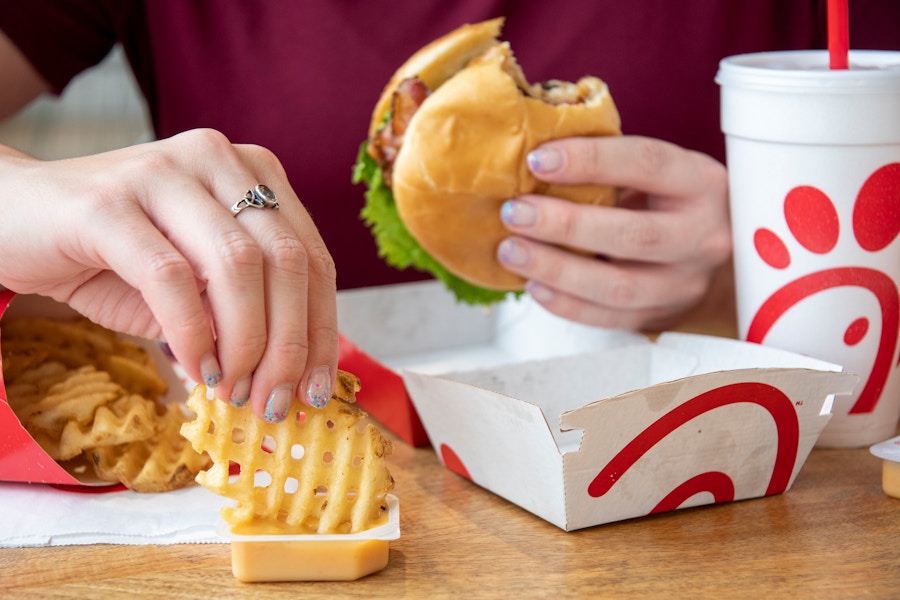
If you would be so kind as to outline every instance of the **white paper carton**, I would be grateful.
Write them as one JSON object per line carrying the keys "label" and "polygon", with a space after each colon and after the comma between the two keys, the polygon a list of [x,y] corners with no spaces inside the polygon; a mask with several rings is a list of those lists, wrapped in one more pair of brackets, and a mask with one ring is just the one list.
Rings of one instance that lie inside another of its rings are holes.
{"label": "white paper carton", "polygon": [[555,317],[526,299],[508,302],[487,312],[451,304],[449,310],[440,290],[428,283],[344,293],[339,301],[341,331],[388,366],[399,370],[431,443],[448,468],[563,529],[570,530],[680,508],[782,493],[789,489],[830,416],[833,394],[850,394],[859,377],[841,372],[840,366],[764,346],[708,336],[666,333],[655,342],[636,334],[587,328]]}

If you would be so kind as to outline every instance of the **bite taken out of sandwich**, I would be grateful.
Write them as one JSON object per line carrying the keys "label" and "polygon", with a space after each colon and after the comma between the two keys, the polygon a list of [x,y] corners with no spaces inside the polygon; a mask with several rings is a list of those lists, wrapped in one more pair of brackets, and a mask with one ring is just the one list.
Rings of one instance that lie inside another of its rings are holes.
{"label": "bite taken out of sandwich", "polygon": [[497,245],[510,234],[499,217],[504,201],[529,193],[554,196],[575,202],[603,205],[613,205],[616,191],[608,186],[547,184],[536,179],[528,169],[526,155],[545,141],[568,137],[621,135],[619,115],[605,82],[588,75],[573,83],[553,80],[530,84],[519,67],[508,43],[498,41],[504,19],[500,18],[460,27],[419,50],[398,69],[385,88],[374,109],[367,138],[361,147],[352,178],[367,185],[366,204],[361,215],[372,231],[382,257],[397,269],[414,268],[428,272],[445,283],[461,303],[490,304],[524,288],[525,279],[505,269],[496,258]]}

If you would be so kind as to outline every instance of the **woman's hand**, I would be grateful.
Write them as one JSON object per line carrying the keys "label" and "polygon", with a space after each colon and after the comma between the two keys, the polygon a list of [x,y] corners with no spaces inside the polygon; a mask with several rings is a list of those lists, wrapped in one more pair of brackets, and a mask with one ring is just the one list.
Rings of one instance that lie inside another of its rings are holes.
{"label": "woman's hand", "polygon": [[596,326],[629,329],[660,329],[672,325],[707,294],[717,270],[730,258],[731,238],[727,201],[727,178],[724,166],[708,156],[653,139],[627,136],[619,137],[572,138],[545,143],[529,155],[529,165],[535,176],[547,182],[604,184],[622,188],[615,208],[578,204],[551,197],[528,195],[506,202],[500,215],[513,235],[499,244],[498,257],[509,270],[528,278],[527,290],[535,300],[557,315]]}
{"label": "woman's hand", "polygon": [[[0,175],[5,187],[0,206],[0,284],[19,293],[38,293],[65,303],[104,327],[147,338],[163,338],[191,377],[216,388],[216,395],[237,405],[250,401],[256,414],[272,422],[282,421],[295,394],[307,394],[308,402],[327,403],[337,367],[336,283],[333,262],[311,219],[291,187],[277,157],[259,146],[235,145],[215,130],[194,130],[160,141],[83,158],[46,162],[0,147]],[[275,192],[281,208],[247,208],[235,217],[229,208],[260,182]]]}

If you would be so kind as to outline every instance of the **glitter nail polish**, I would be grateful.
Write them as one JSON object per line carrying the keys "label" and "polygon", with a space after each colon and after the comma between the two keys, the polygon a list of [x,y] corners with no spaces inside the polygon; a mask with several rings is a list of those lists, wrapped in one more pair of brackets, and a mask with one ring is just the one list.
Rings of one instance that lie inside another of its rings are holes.
{"label": "glitter nail polish", "polygon": [[283,386],[273,390],[268,399],[265,407],[264,416],[265,420],[272,423],[280,423],[286,419],[291,403],[294,389],[290,386]]}
{"label": "glitter nail polish", "polygon": [[229,403],[234,407],[239,408],[245,405],[249,401],[250,383],[250,377],[244,377],[236,383],[231,392],[229,399]]}
{"label": "glitter nail polish", "polygon": [[211,355],[208,355],[201,360],[200,367],[202,380],[207,387],[214,388],[221,382],[223,375],[219,364],[215,356]]}
{"label": "glitter nail polish", "polygon": [[326,366],[319,366],[313,370],[310,377],[306,395],[307,402],[312,406],[318,408],[322,408],[326,406],[331,396],[331,378],[330,369]]}

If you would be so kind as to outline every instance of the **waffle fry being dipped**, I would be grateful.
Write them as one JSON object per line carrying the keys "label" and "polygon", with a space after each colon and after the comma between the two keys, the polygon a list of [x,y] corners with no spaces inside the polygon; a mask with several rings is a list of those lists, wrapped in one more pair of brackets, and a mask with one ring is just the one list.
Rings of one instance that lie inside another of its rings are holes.
{"label": "waffle fry being dipped", "polygon": [[[360,532],[384,522],[386,515],[386,496],[394,482],[384,460],[391,451],[391,444],[373,424],[363,422],[366,414],[354,404],[360,381],[355,376],[339,370],[335,393],[326,408],[315,408],[295,400],[285,421],[276,425],[256,418],[249,405],[237,408],[218,400],[207,398],[206,386],[198,385],[188,399],[187,406],[197,414],[196,420],[182,425],[181,431],[197,452],[209,454],[214,466],[197,475],[197,481],[215,493],[236,501],[235,506],[223,508],[222,517],[237,533],[245,527],[257,533],[326,534]],[[231,472],[234,465],[240,470],[236,475]]]}

